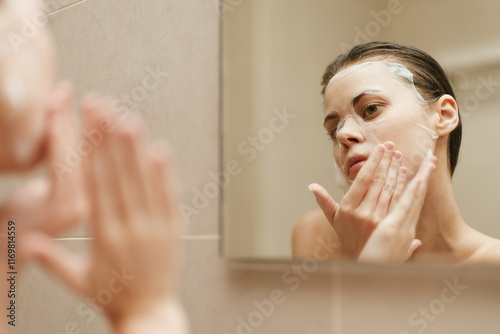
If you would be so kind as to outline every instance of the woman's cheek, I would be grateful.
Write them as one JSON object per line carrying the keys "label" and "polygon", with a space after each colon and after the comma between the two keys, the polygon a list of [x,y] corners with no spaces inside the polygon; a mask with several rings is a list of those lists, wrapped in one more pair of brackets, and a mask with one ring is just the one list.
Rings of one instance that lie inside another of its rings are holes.
{"label": "woman's cheek", "polygon": [[334,146],[333,153],[334,163],[338,166],[340,166],[340,149],[335,147]]}

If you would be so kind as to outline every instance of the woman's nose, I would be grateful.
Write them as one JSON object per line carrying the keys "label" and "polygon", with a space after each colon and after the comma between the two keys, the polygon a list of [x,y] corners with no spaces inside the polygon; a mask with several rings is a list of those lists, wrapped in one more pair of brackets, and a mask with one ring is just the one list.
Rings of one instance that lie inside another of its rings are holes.
{"label": "woman's nose", "polygon": [[354,144],[361,143],[365,140],[363,133],[363,129],[361,124],[352,116],[347,116],[343,121],[341,125],[340,129],[337,130],[337,140],[339,143],[347,148]]}

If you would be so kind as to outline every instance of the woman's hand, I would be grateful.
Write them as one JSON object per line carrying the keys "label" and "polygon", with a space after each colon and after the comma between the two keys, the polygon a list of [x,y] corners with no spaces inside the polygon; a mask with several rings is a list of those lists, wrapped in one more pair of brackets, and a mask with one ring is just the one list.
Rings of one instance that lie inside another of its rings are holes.
{"label": "woman's hand", "polygon": [[[147,141],[140,121],[130,116],[122,122],[112,115],[110,104],[95,97],[87,99],[85,107],[87,129],[96,129],[100,120],[104,118],[114,125],[114,130],[105,134],[101,144],[94,147],[85,164],[85,173],[88,197],[91,209],[90,217],[95,237],[90,253],[77,257],[60,248],[47,235],[39,234],[25,237],[27,252],[43,264],[54,274],[83,296],[94,300],[96,304],[108,317],[118,333],[163,333],[169,330],[178,333],[188,332],[182,310],[177,303],[176,292],[179,269],[179,251],[178,238],[180,226],[173,183],[171,176],[172,163],[163,145],[150,145]],[[107,291],[105,297],[102,291]]]}
{"label": "woman's hand", "polygon": [[401,152],[394,150],[394,146],[390,141],[383,144],[378,144],[358,174],[352,185],[339,204],[332,199],[324,188],[317,184],[313,184],[309,187],[316,197],[318,203],[340,239],[341,247],[341,254],[348,257],[357,258],[374,230],[393,208],[403,193],[406,181],[407,169],[401,166],[402,156]]}
{"label": "woman's hand", "polygon": [[398,263],[405,262],[422,243],[415,237],[416,228],[426,193],[431,173],[435,168],[436,157],[429,152],[420,167],[418,172],[409,184],[399,202],[384,220],[380,222],[371,235],[365,245],[357,261],[371,262]]}
{"label": "woman's hand", "polygon": [[0,207],[0,215],[4,221],[13,220],[18,224],[21,235],[33,230],[42,231],[54,236],[72,227],[77,223],[86,219],[88,212],[88,206],[84,192],[83,173],[82,163],[70,167],[67,162],[68,148],[71,147],[74,151],[77,140],[77,131],[71,118],[73,92],[70,83],[61,83],[56,86],[49,99],[46,126],[46,133],[43,146],[44,159],[47,166],[47,175],[27,182],[19,187]]}

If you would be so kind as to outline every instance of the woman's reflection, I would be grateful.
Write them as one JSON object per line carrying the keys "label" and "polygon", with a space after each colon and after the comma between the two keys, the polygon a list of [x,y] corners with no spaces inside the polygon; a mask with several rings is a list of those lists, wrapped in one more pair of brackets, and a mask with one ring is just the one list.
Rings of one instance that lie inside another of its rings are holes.
{"label": "woman's reflection", "polygon": [[333,141],[333,151],[339,182],[345,186],[345,195],[339,203],[335,202],[319,184],[309,185],[321,209],[307,213],[300,218],[294,227],[292,245],[294,257],[311,257],[320,240],[338,245],[331,257],[348,257],[360,261],[393,262],[416,261],[439,257],[461,263],[496,262],[500,254],[500,241],[476,231],[466,224],[459,211],[453,194],[452,177],[458,159],[462,129],[458,107],[453,90],[442,67],[430,56],[415,48],[392,43],[374,42],[357,46],[336,58],[327,68],[322,81],[325,110],[324,126]]}

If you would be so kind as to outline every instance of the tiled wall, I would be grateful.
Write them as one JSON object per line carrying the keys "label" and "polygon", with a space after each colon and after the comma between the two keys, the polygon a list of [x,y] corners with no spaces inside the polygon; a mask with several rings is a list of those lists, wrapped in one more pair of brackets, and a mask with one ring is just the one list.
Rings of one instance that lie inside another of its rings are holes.
{"label": "tiled wall", "polygon": [[[455,271],[451,269],[433,268],[429,269],[334,266],[317,266],[315,261],[293,263],[244,265],[219,259],[218,199],[214,199],[198,214],[191,217],[184,236],[186,252],[181,294],[191,322],[192,332],[197,334],[270,333],[309,334],[326,333],[499,333],[500,327],[497,314],[500,306],[500,281],[498,273],[485,271]],[[219,158],[218,118],[219,80],[219,19],[214,0],[87,0],[65,8],[51,14],[50,19],[59,47],[61,77],[73,79],[79,95],[88,90],[98,90],[121,98],[123,94],[129,94],[141,83],[149,68],[158,66],[168,74],[160,85],[138,104],[154,136],[168,138],[176,154],[183,201],[189,204],[193,196],[192,190],[209,182],[209,172],[217,170]],[[33,265],[23,276],[20,290],[17,334],[46,334],[67,333],[73,322],[82,330],[73,333],[111,333],[101,316],[94,319],[78,314],[78,306],[83,302],[37,267]],[[76,251],[84,251],[87,244],[85,227],[69,233],[60,243]],[[454,283],[458,286],[453,291],[447,286]]]}

